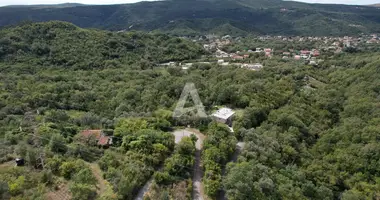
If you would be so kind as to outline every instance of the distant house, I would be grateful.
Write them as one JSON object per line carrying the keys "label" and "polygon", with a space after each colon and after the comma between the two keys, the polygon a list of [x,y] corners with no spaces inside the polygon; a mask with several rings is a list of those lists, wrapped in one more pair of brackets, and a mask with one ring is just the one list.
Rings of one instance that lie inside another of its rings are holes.
{"label": "distant house", "polygon": [[236,55],[232,56],[232,59],[235,60],[240,60],[244,59],[244,57],[239,55]]}
{"label": "distant house", "polygon": [[300,60],[301,58],[301,56],[299,55],[295,55],[294,58],[296,60]]}
{"label": "distant house", "polygon": [[377,43],[377,40],[374,38],[371,39],[366,42],[369,44]]}
{"label": "distant house", "polygon": [[219,64],[223,64],[225,62],[223,61],[225,60],[221,59],[216,62]]}
{"label": "distant house", "polygon": [[106,136],[102,130],[84,130],[80,133],[83,138],[86,139],[94,138],[96,141],[97,145],[102,146],[108,146],[112,145],[113,141],[112,142],[112,137],[108,136]]}
{"label": "distant house", "polygon": [[268,48],[266,48],[265,47],[264,52],[268,53],[266,52],[272,53],[272,49]]}
{"label": "distant house", "polygon": [[172,61],[170,62],[160,64],[160,66],[175,66],[176,64],[177,63]]}
{"label": "distant house", "polygon": [[314,50],[313,52],[313,56],[318,57],[316,56],[320,56],[320,51],[318,50]]}
{"label": "distant house", "polygon": [[257,64],[242,64],[241,68],[246,68],[252,70],[259,70],[263,68],[263,65],[259,63],[255,63]]}
{"label": "distant house", "polygon": [[228,58],[229,56],[229,54],[219,49],[217,49],[216,53],[215,53],[217,58]]}
{"label": "distant house", "polygon": [[308,63],[311,65],[315,65],[313,66],[318,65],[316,61],[315,60],[312,60]]}
{"label": "distant house", "polygon": [[230,126],[232,126],[232,120],[235,113],[232,109],[228,108],[222,108],[212,114],[213,119],[218,122],[226,124]]}

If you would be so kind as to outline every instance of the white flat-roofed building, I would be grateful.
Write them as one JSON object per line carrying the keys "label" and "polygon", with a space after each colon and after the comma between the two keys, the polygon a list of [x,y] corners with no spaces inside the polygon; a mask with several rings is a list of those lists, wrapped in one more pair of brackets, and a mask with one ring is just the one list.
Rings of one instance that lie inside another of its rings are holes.
{"label": "white flat-roofed building", "polygon": [[232,120],[235,113],[232,109],[228,108],[222,108],[212,114],[212,118],[213,117],[215,121],[222,123],[224,123],[230,126],[232,126]]}

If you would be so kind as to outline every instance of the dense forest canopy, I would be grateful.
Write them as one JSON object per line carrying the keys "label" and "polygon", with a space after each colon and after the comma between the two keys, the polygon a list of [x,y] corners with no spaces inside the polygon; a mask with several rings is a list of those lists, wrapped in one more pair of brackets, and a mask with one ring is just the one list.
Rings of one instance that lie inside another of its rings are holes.
{"label": "dense forest canopy", "polygon": [[[186,71],[181,68],[157,65],[162,62],[195,59],[205,54],[200,46],[187,40],[154,33],[128,32],[119,33],[96,30],[83,29],[64,22],[31,23],[0,30],[0,41],[0,195],[2,199],[47,199],[51,198],[92,199],[133,199],[149,179],[155,179],[150,197],[154,199],[191,199],[192,179],[196,138],[186,137],[176,145],[171,131],[180,127],[189,125],[205,133],[201,158],[204,175],[202,181],[206,195],[215,200],[223,191],[230,200],[257,199],[380,199],[380,161],[379,128],[380,56],[375,53],[344,53],[327,57],[321,66],[313,66],[274,58],[265,61],[265,66],[260,72],[229,66],[221,66],[214,64],[195,64]],[[230,132],[227,126],[189,115],[176,119],[171,116],[184,87],[187,82],[194,83],[208,115],[217,107],[226,106],[236,110],[236,117],[233,122],[234,133]],[[87,129],[101,129],[106,136],[113,136],[113,144],[107,149],[98,147],[94,138],[84,138],[80,131]],[[239,140],[246,143],[236,162],[229,162]],[[25,158],[25,167],[14,167],[14,158]]]}

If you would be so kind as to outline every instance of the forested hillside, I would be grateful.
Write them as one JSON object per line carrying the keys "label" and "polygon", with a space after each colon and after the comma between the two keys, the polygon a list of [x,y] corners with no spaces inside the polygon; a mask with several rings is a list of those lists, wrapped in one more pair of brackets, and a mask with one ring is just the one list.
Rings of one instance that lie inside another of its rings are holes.
{"label": "forested hillside", "polygon": [[176,61],[195,58],[203,53],[201,46],[179,38],[171,38],[163,34],[150,34],[139,32],[117,33],[101,31],[85,30],[68,23],[62,22],[50,22],[42,24],[27,24],[18,28],[5,29],[0,32],[0,58],[8,62],[25,63],[36,64],[44,66],[62,66],[66,68],[87,69],[110,67],[117,67],[126,64],[132,65],[137,63],[142,64],[135,67],[151,68],[155,64],[168,61]]}
{"label": "forested hillside", "polygon": [[25,20],[39,22],[53,20],[68,21],[78,26],[114,30],[142,30],[149,31],[156,30],[179,35],[196,35],[209,33],[243,35],[248,33],[259,34],[296,35],[316,35],[320,36],[337,35],[348,35],[379,32],[380,16],[378,8],[366,6],[308,4],[290,1],[271,0],[167,0],[165,1],[143,2],[132,4],[117,5],[79,6],[66,6],[46,7],[42,6],[6,7],[0,7],[0,26],[13,25]]}
{"label": "forested hillside", "polygon": [[[133,199],[148,180],[154,178],[156,182],[153,195],[158,199],[191,199],[191,178],[196,138],[190,137],[176,144],[171,131],[189,125],[205,134],[201,158],[204,174],[202,182],[206,195],[215,200],[224,190],[229,200],[257,199],[380,199],[380,159],[379,130],[380,112],[379,100],[380,88],[380,55],[373,53],[346,53],[322,57],[325,61],[320,66],[309,66],[299,62],[273,58],[264,61],[265,67],[259,71],[213,64],[195,64],[187,70],[177,67],[158,66],[157,63],[173,60],[179,61],[201,57],[204,53],[199,45],[186,40],[160,34],[133,32],[116,33],[104,31],[83,29],[65,22],[46,22],[5,29],[0,31],[0,194],[1,199]],[[172,113],[184,87],[187,82],[194,83],[207,114],[213,112],[216,106],[226,106],[238,111],[233,124],[235,132],[231,133],[226,125],[214,123],[208,118],[199,119],[189,114],[180,118],[173,118]],[[102,130],[105,135],[114,138],[109,148],[101,148],[93,138],[85,138],[82,131],[89,129]],[[229,163],[238,139],[245,142],[245,146],[236,163]],[[14,167],[14,158],[25,158],[25,166]]]}

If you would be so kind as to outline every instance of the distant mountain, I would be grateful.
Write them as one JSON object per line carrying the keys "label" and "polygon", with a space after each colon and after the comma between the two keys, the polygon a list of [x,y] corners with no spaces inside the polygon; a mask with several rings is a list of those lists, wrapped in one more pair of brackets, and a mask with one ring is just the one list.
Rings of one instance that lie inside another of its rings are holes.
{"label": "distant mountain", "polygon": [[380,13],[377,8],[366,6],[311,4],[290,1],[272,0],[169,0],[165,1],[141,2],[132,4],[114,5],[87,5],[64,7],[0,7],[0,26],[12,25],[25,21],[47,21],[54,20],[67,21],[79,26],[112,30],[129,30],[160,31],[180,35],[205,34],[209,33],[243,35],[248,33],[263,34],[290,35],[350,35],[364,33],[380,32]]}
{"label": "distant mountain", "polygon": [[80,6],[84,6],[87,4],[71,3],[64,3],[62,4],[48,4],[32,5],[12,5],[6,6],[4,7],[13,8],[21,8],[19,7],[27,8],[25,7],[34,8],[64,8]]}
{"label": "distant mountain", "polygon": [[378,4],[373,4],[369,6],[377,7],[380,7],[380,3]]}

